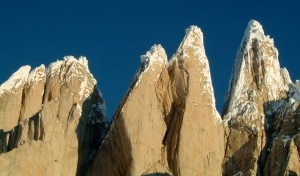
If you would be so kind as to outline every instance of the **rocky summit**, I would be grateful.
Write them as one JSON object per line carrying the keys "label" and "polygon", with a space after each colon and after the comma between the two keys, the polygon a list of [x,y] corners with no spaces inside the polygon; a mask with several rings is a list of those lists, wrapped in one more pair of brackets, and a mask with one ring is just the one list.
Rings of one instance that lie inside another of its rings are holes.
{"label": "rocky summit", "polygon": [[101,92],[97,87],[95,79],[89,70],[87,58],[82,57],[78,59],[69,56],[46,67],[42,65],[32,70],[30,66],[23,66],[0,86],[0,175],[41,175],[132,176],[148,176],[161,175],[165,176],[232,175],[238,176],[271,175],[300,175],[300,81],[292,82],[286,68],[280,68],[277,49],[272,38],[265,34],[260,22],[250,20],[237,53],[223,110],[221,114],[216,110],[215,100],[208,59],[205,52],[202,30],[196,26],[190,26],[176,52],[170,60],[161,45],[155,45],[141,57],[141,63],[128,90],[119,105],[111,122],[105,115],[106,108]]}
{"label": "rocky summit", "polygon": [[94,149],[95,145],[103,138],[106,127],[105,110],[105,105],[100,92],[96,86],[96,81],[93,76],[89,71],[86,57],[77,59],[70,57],[65,57],[63,61],[58,61],[53,63],[47,68],[43,65],[30,71],[30,66],[23,66],[16,72],[5,82],[0,86],[0,175],[33,175],[39,176],[44,175],[75,175],[80,172],[89,156]]}

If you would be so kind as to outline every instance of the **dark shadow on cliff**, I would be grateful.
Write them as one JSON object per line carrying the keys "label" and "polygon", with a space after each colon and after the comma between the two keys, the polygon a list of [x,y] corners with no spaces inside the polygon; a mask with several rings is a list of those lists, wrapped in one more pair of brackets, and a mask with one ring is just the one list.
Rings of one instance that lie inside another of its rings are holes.
{"label": "dark shadow on cliff", "polygon": [[[266,135],[266,143],[263,147],[260,153],[258,163],[257,175],[263,175],[265,164],[268,156],[270,152],[269,149],[272,145],[272,142],[275,136],[279,133],[280,129],[276,129],[275,127],[276,121],[276,112],[274,112],[270,113],[270,108],[277,106],[282,102],[287,101],[286,99],[279,99],[281,100],[271,101],[264,103],[264,111],[265,115],[264,124],[264,131]],[[282,123],[280,122],[279,122],[281,127]]]}
{"label": "dark shadow on cliff", "polygon": [[99,103],[105,103],[100,95],[98,90],[95,86],[93,92],[83,103],[82,108],[82,112],[77,126],[76,131],[78,142],[78,159],[76,175],[79,176],[84,176],[93,158],[103,139],[104,135],[106,131],[106,122],[98,119],[104,119],[104,113],[98,108],[97,110],[97,106]]}
{"label": "dark shadow on cliff", "polygon": [[[19,146],[23,144],[27,141],[36,140],[42,140],[43,133],[43,129],[41,127],[40,129],[41,122],[38,113],[31,117],[18,123],[18,125],[17,125],[10,130],[9,131],[5,131],[2,129],[0,129],[0,154],[9,152],[14,149],[18,148]],[[22,134],[25,134],[27,138],[22,138]]]}

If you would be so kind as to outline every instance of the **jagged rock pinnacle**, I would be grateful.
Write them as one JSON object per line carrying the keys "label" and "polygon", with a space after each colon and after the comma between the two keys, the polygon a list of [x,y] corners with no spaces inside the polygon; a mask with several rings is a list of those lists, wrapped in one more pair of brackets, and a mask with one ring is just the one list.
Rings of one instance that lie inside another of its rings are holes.
{"label": "jagged rock pinnacle", "polygon": [[147,67],[151,67],[157,64],[163,63],[167,63],[167,56],[165,51],[163,47],[159,44],[157,45],[153,45],[150,50],[146,52],[146,54],[141,56],[141,63],[145,65]]}
{"label": "jagged rock pinnacle", "polygon": [[192,25],[185,30],[186,34],[186,36],[195,35],[196,35],[202,38],[203,36],[203,34],[201,30],[198,26],[194,25]]}
{"label": "jagged rock pinnacle", "polygon": [[[177,59],[187,58],[192,57],[195,55],[196,57],[201,60],[204,57],[206,57],[203,40],[203,34],[200,28],[196,26],[193,25],[186,29],[185,36],[178,49],[177,52],[177,53],[181,55],[177,55]],[[194,55],[187,55],[188,51],[189,53],[191,49],[194,50],[193,53]],[[178,57],[179,56],[181,57]]]}
{"label": "jagged rock pinnacle", "polygon": [[[276,48],[272,39],[265,35],[262,27],[257,21],[251,20],[249,23],[237,54],[232,75],[231,83],[228,91],[227,104],[229,106],[225,106],[225,114],[228,112],[240,113],[234,111],[234,109],[238,110],[241,105],[237,104],[244,102],[242,99],[248,99],[247,97],[249,93],[245,93],[250,89],[254,97],[261,97],[260,103],[263,103],[263,101],[269,101],[279,99],[286,90],[289,77],[287,71],[280,69],[278,58],[278,52]],[[249,102],[252,102],[254,98],[250,98],[253,99]],[[257,108],[252,110],[257,110]]]}
{"label": "jagged rock pinnacle", "polygon": [[216,108],[209,63],[205,53],[202,30],[196,26],[190,26],[187,30],[181,44],[169,63],[165,51],[161,45],[155,45],[141,57],[141,63],[128,91],[117,109],[109,127],[105,118],[105,105],[100,92],[96,87],[96,81],[88,68],[88,61],[84,56],[77,59],[72,56],[67,56],[61,61],[54,62],[47,68],[43,65],[31,71],[29,66],[22,67],[7,81],[0,86],[0,175],[83,175],[93,176],[98,175],[166,175],[187,176],[202,175],[300,175],[300,157],[299,153],[300,143],[300,81],[298,80],[293,84],[286,68],[281,69],[278,60],[278,53],[271,38],[265,35],[261,23],[251,19],[246,29],[235,62],[226,102],[223,121]]}
{"label": "jagged rock pinnacle", "polygon": [[62,61],[51,63],[47,70],[43,64],[30,72],[30,66],[24,66],[12,75],[10,79],[1,85],[0,92],[4,92],[0,97],[0,175],[76,175],[80,175],[81,167],[86,160],[98,141],[103,137],[106,130],[105,108],[105,104],[96,85],[93,75],[89,72],[86,58],[82,57],[79,59],[69,56]]}
{"label": "jagged rock pinnacle", "polygon": [[250,20],[247,27],[245,31],[244,37],[248,39],[254,36],[259,37],[265,36],[264,35],[264,31],[262,26],[258,21],[254,20]]}
{"label": "jagged rock pinnacle", "polygon": [[[273,41],[269,36],[265,36],[263,29],[259,22],[252,20],[249,23],[237,54],[226,101],[223,113],[224,120],[224,124],[229,126],[227,136],[228,142],[225,153],[224,163],[226,166],[224,171],[225,175],[234,175],[237,170],[242,172],[246,175],[252,175],[257,174],[245,168],[251,168],[257,171],[259,158],[255,153],[264,153],[266,149],[260,150],[265,146],[268,141],[266,137],[266,133],[271,125],[269,118],[284,104],[288,91],[288,85],[290,81],[289,75],[286,69],[281,69],[278,60],[278,53]],[[248,160],[252,163],[246,166],[237,162],[243,158],[235,153],[242,148],[246,140],[250,144],[254,144],[257,146],[249,146]],[[230,145],[237,137],[239,135],[239,141],[245,141],[240,144],[236,144],[232,149]],[[254,138],[248,139],[250,135],[256,136]],[[236,171],[231,169],[236,167]]]}

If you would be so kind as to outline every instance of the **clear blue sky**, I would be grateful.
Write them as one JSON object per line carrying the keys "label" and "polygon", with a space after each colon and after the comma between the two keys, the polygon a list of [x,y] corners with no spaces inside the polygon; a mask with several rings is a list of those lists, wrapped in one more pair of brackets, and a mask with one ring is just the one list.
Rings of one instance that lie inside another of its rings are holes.
{"label": "clear blue sky", "polygon": [[4,82],[9,76],[21,66],[27,64],[35,67],[41,64],[48,64],[67,55],[73,55],[77,57],[83,55],[88,57],[90,68],[94,76],[98,81],[98,85],[102,91],[108,107],[108,116],[111,117],[118,104],[126,91],[140,63],[140,55],[144,54],[153,44],[162,44],[170,58],[176,50],[185,34],[185,29],[191,25],[198,25],[203,31],[206,51],[210,64],[217,105],[220,112],[224,102],[224,97],[227,90],[235,55],[247,24],[250,19],[256,19],[262,24],[266,33],[273,37],[280,54],[280,62],[282,67],[287,67],[293,80],[300,78],[300,44],[299,1],[294,0],[288,1],[261,1],[257,0],[247,1],[214,1],[186,0],[182,1],[174,0],[136,0],[132,1],[86,0],[82,1],[70,0],[32,0],[24,1],[0,0],[0,83]]}

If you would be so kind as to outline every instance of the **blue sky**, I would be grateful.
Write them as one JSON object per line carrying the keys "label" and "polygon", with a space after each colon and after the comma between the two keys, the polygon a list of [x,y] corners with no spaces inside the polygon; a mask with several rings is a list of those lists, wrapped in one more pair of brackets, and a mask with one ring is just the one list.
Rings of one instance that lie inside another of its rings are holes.
{"label": "blue sky", "polygon": [[295,0],[287,1],[260,1],[256,0],[248,1],[210,1],[204,2],[193,0],[178,1],[152,0],[113,1],[103,0],[68,1],[60,0],[42,1],[34,0],[22,1],[0,0],[0,83],[4,82],[8,77],[22,65],[30,65],[34,67],[43,64],[47,65],[67,55],[78,57],[82,55],[88,57],[91,71],[96,79],[108,106],[108,116],[111,117],[118,104],[126,91],[140,63],[140,55],[144,54],[154,44],[162,44],[170,58],[176,50],[185,34],[185,29],[192,24],[200,27],[204,34],[204,40],[206,51],[210,64],[218,111],[221,111],[224,101],[224,97],[227,90],[235,55],[247,24],[250,19],[257,19],[263,26],[266,34],[270,35],[275,40],[275,44],[279,51],[280,62],[282,67],[287,67],[293,80],[300,79],[299,63],[300,55],[300,32],[299,13],[300,3]]}

